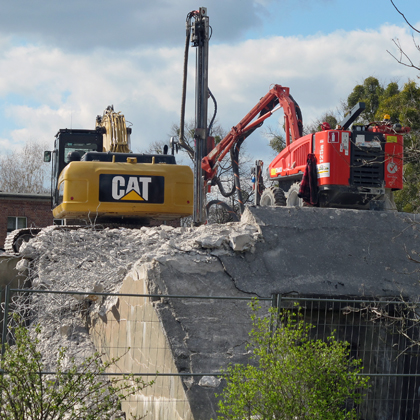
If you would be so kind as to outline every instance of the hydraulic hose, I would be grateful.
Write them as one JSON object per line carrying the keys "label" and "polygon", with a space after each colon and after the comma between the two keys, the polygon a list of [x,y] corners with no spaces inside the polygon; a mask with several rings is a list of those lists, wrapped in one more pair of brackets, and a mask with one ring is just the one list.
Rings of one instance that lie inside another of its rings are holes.
{"label": "hydraulic hose", "polygon": [[298,104],[292,96],[292,95],[289,94],[290,99],[292,100],[295,106],[295,108],[297,116],[297,121],[300,138],[301,137],[303,136],[303,119],[301,110]]}
{"label": "hydraulic hose", "polygon": [[232,169],[234,177],[234,185],[237,195],[240,210],[240,214],[243,214],[244,210],[244,206],[242,192],[240,183],[239,168],[239,155],[240,147],[246,137],[242,137],[236,144],[234,148],[231,149],[231,155]]}
{"label": "hydraulic hose", "polygon": [[[239,165],[238,163],[240,146],[247,136],[243,136],[237,143],[234,148],[230,150],[232,169],[234,176],[234,182],[232,188],[230,192],[226,192],[220,180],[217,176],[212,179],[212,185],[217,185],[222,195],[226,198],[232,196],[236,191],[238,199],[240,214],[243,214],[244,208],[243,200],[240,182],[239,171]],[[232,217],[234,221],[239,221],[239,217],[238,217],[233,209],[226,203],[222,201],[218,200],[212,200],[207,204],[206,209],[206,215],[207,219],[211,206],[215,205],[219,205],[225,208]]]}
{"label": "hydraulic hose", "polygon": [[206,218],[208,219],[210,208],[211,206],[215,205],[219,205],[226,209],[229,214],[232,218],[234,222],[238,222],[239,220],[238,216],[236,214],[232,208],[226,203],[222,201],[218,200],[213,200],[209,202],[208,202],[206,206]]}
{"label": "hydraulic hose", "polygon": [[212,179],[211,184],[212,185],[217,185],[222,195],[223,196],[227,198],[231,196],[235,193],[235,185],[233,185],[231,191],[227,192],[226,192],[222,183],[221,182],[219,177],[216,176]]}
{"label": "hydraulic hose", "polygon": [[187,79],[188,61],[189,47],[191,27],[191,19],[190,14],[187,16],[186,27],[186,38],[184,54],[183,79],[182,91],[181,108],[181,112],[179,132],[179,142],[181,146],[188,152],[189,156],[193,159],[194,155],[194,151],[189,145],[185,143],[184,138],[185,113],[186,99]]}
{"label": "hydraulic hose", "polygon": [[211,135],[211,131],[217,114],[217,102],[214,96],[208,87],[208,92],[213,101],[214,105],[214,111],[213,116],[209,125],[208,130],[209,136]]}

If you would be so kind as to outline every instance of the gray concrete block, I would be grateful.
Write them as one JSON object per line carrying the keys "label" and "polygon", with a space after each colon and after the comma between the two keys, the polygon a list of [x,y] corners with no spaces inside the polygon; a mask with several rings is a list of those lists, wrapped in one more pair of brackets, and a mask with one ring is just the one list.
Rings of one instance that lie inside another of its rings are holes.
{"label": "gray concrete block", "polygon": [[[245,217],[259,225],[263,240],[254,244],[253,252],[222,254],[216,258],[194,259],[187,255],[159,259],[159,276],[155,278],[157,289],[169,294],[181,294],[207,296],[250,296],[269,297],[274,293],[295,293],[306,296],[319,296],[396,297],[402,295],[414,299],[419,295],[418,274],[409,259],[409,254],[419,249],[418,217],[406,214],[328,209],[296,208],[250,208]],[[222,301],[216,300],[200,301],[169,299],[167,311],[158,310],[162,324],[171,345],[176,365],[184,367],[188,364],[192,372],[210,374],[224,368],[230,363],[249,363],[246,345],[251,325],[247,303],[240,301]],[[201,386],[203,379],[194,377],[193,383],[185,384],[188,400],[195,420],[208,420],[216,417],[217,401],[214,388]],[[245,235],[237,235],[237,250],[243,250],[246,246]],[[222,389],[223,385],[217,385],[216,392]],[[175,322],[183,326],[174,328]]]}

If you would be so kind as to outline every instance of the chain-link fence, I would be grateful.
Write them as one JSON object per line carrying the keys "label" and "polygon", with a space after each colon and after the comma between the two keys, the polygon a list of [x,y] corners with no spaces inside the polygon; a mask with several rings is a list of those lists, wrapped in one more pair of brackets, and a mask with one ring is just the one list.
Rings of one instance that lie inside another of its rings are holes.
{"label": "chain-link fence", "polygon": [[[251,327],[249,303],[253,297],[225,296],[216,297],[196,296],[180,296],[71,292],[7,288],[5,292],[3,330],[4,342],[14,343],[13,331],[16,323],[11,314],[18,314],[20,323],[27,325],[41,325],[39,348],[44,357],[45,373],[52,374],[59,347],[66,347],[68,356],[81,361],[96,351],[102,354],[104,362],[116,360],[108,371],[110,375],[136,375],[155,382],[152,386],[133,396],[121,405],[124,412],[141,415],[146,413],[146,419],[196,419],[198,411],[208,418],[215,417],[215,392],[220,392],[220,371],[231,361],[243,362],[247,360],[246,340]],[[271,305],[271,298],[261,299],[266,313]],[[205,398],[206,406],[195,407],[198,400]]]}
{"label": "chain-link fence", "polygon": [[[60,346],[68,348],[68,353],[81,360],[96,351],[101,352],[104,361],[118,360],[108,372],[113,375],[132,374],[155,380],[155,384],[129,399],[123,406],[124,411],[139,414],[147,413],[146,419],[215,419],[216,394],[224,387],[221,372],[230,363],[247,363],[249,355],[246,346],[251,326],[249,302],[253,297],[227,296],[176,296],[47,291],[7,289],[4,295],[3,341],[13,342],[13,313],[19,313],[20,319],[28,325],[40,324],[42,328],[40,347],[50,374],[53,368],[54,356]],[[277,296],[261,299],[262,315],[266,315],[270,307],[296,312],[307,322],[313,325],[311,332],[313,339],[325,339],[332,334],[338,339],[349,343],[352,357],[363,360],[363,374],[371,378],[364,402],[357,408],[361,419],[378,420],[409,420],[419,418],[420,384],[417,314],[417,305],[400,301],[380,301],[357,299],[332,299]]]}
{"label": "chain-link fence", "polygon": [[310,333],[314,339],[324,339],[332,334],[339,340],[349,342],[351,357],[362,360],[363,374],[370,377],[369,385],[364,402],[357,408],[361,419],[389,419],[410,420],[419,418],[420,384],[419,343],[420,345],[419,328],[418,305],[409,302],[354,299],[330,299],[277,296],[275,305],[280,309],[285,308],[298,313],[306,321],[314,326]]}

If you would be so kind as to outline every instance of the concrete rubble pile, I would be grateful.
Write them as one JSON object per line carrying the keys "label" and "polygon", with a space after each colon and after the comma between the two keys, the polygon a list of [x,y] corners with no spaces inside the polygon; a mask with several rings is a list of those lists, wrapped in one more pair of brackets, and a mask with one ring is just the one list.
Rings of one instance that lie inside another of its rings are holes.
{"label": "concrete rubble pile", "polygon": [[[46,227],[37,237],[21,247],[22,260],[17,268],[28,271],[32,289],[82,293],[58,294],[34,294],[30,300],[26,295],[14,300],[13,308],[42,326],[44,338],[40,345],[46,361],[53,361],[59,346],[68,347],[70,356],[84,357],[96,351],[105,352],[110,359],[114,348],[133,348],[133,352],[125,356],[120,372],[142,372],[193,373],[198,376],[160,377],[152,393],[139,396],[129,409],[141,414],[149,410],[153,419],[209,420],[216,417],[217,404],[215,393],[220,393],[223,385],[215,374],[230,363],[246,363],[250,358],[246,346],[251,326],[247,299],[255,297],[268,299],[261,302],[264,312],[269,308],[272,294],[308,297],[390,299],[403,298],[410,301],[418,301],[419,274],[411,259],[419,260],[420,218],[416,215],[336,209],[296,208],[250,208],[246,210],[240,223],[174,228],[169,226],[135,229],[82,229],[66,231]],[[122,294],[147,294],[177,296],[203,296],[211,299],[144,298],[136,299]],[[120,296],[94,296],[95,292],[120,293]]]}
{"label": "concrete rubble pile", "polygon": [[258,228],[254,225],[243,223],[232,223],[223,225],[208,225],[195,228],[184,227],[176,228],[165,225],[135,229],[89,229],[65,230],[52,227],[43,229],[36,238],[22,245],[19,253],[25,258],[20,261],[17,268],[21,270],[28,270],[33,290],[71,291],[84,292],[84,294],[34,294],[31,299],[29,312],[27,297],[14,298],[13,309],[25,317],[29,314],[32,323],[41,325],[43,338],[40,347],[47,361],[53,363],[59,347],[64,346],[69,349],[68,356],[84,358],[95,351],[86,328],[86,312],[106,313],[115,303],[116,297],[105,298],[89,295],[93,292],[118,293],[125,277],[134,266],[138,267],[163,257],[175,257],[181,254],[189,261],[205,261],[219,255],[233,255],[235,251],[251,250],[259,237]]}

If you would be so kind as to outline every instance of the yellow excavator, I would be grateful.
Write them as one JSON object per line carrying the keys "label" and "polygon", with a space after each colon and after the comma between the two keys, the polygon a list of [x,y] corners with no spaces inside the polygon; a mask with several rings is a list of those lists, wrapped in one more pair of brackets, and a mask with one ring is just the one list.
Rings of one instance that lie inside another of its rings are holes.
{"label": "yellow excavator", "polygon": [[[189,166],[177,165],[173,154],[169,154],[167,145],[162,154],[142,154],[132,153],[130,149],[131,128],[127,127],[124,115],[114,111],[113,106],[109,106],[102,114],[96,117],[96,129],[60,129],[56,135],[53,151],[44,151],[44,162],[52,162],[51,188],[53,217],[75,228],[81,225],[90,225],[138,227],[148,225],[153,221],[169,221],[192,215],[193,211],[193,172]],[[7,236],[4,247],[9,254],[17,254],[22,243],[37,235],[41,229],[32,227],[13,231]]]}
{"label": "yellow excavator", "polygon": [[147,224],[149,220],[172,220],[191,215],[193,207],[193,174],[190,167],[176,164],[175,156],[168,154],[168,148],[161,154],[133,154],[130,149],[130,140],[131,128],[127,127],[124,115],[115,111],[110,105],[96,120],[95,130],[75,129],[62,129],[57,133],[53,152],[45,152],[44,161],[52,161],[52,201],[53,215],[55,219],[76,220],[84,220],[90,223],[111,223],[140,225]]}

